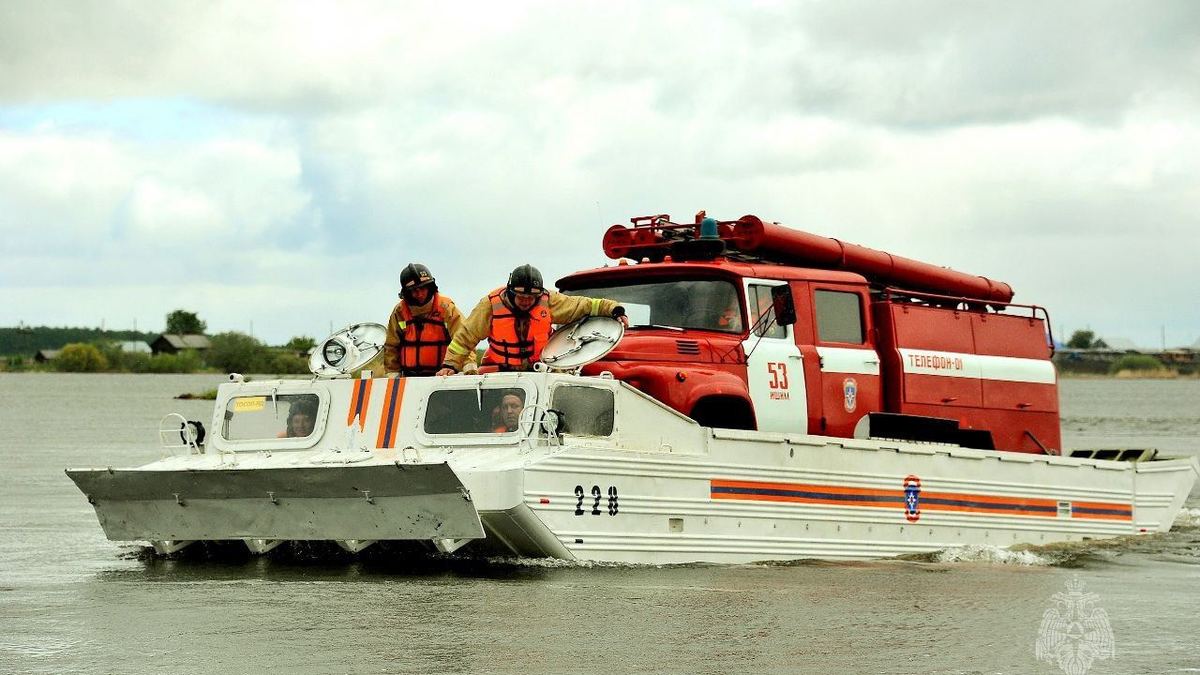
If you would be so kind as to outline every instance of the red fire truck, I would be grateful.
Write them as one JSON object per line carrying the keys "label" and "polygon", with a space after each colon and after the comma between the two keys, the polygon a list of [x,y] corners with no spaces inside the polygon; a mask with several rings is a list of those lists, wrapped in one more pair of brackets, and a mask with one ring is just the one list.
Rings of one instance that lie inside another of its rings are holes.
{"label": "red fire truck", "polygon": [[694,223],[674,224],[666,214],[632,218],[632,226],[614,225],[604,235],[604,251],[619,263],[570,275],[556,283],[564,293],[616,299],[625,306],[632,322],[622,341],[605,359],[584,369],[589,374],[607,371],[706,426],[851,437],[891,438],[948,443],[977,448],[1055,454],[1061,450],[1056,376],[1048,315],[1042,307],[1013,304],[1009,285],[796,230],[749,215],[729,222],[705,217],[701,212]]}

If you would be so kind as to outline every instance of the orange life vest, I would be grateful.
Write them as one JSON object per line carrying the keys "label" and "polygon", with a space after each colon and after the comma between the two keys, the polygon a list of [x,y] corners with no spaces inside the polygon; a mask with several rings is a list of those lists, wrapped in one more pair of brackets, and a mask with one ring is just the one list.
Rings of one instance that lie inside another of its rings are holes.
{"label": "orange life vest", "polygon": [[405,374],[416,375],[430,375],[440,369],[447,348],[451,340],[451,336],[442,313],[440,295],[435,294],[431,300],[433,304],[429,313],[422,316],[414,316],[409,307],[407,301],[402,302],[400,310],[404,326],[399,338],[398,356],[400,371]]}
{"label": "orange life vest", "polygon": [[538,359],[552,332],[552,319],[549,307],[549,293],[543,292],[529,312],[528,319],[528,329],[525,335],[519,335],[517,328],[518,317],[502,300],[507,288],[501,287],[489,294],[492,316],[488,338],[489,346],[484,358],[484,363],[499,365],[502,369],[525,370],[530,368],[530,364]]}

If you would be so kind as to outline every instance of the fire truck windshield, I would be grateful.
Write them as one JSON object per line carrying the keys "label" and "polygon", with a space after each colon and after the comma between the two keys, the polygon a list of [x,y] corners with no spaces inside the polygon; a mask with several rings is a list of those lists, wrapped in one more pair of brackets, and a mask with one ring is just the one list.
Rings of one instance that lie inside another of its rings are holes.
{"label": "fire truck windshield", "polygon": [[708,279],[698,280],[676,279],[665,279],[654,282],[600,286],[562,291],[566,294],[616,300],[625,307],[632,328],[653,326],[741,333],[743,328],[740,298],[735,285],[727,281]]}

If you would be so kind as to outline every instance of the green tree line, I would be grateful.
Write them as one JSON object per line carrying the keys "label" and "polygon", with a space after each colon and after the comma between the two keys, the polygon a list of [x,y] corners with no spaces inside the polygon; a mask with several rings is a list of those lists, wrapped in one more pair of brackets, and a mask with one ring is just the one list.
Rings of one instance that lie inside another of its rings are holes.
{"label": "green tree line", "polygon": [[132,341],[150,342],[159,334],[134,331],[112,331],[95,328],[36,326],[38,327],[0,328],[0,354],[31,356],[41,349],[60,349],[70,343],[86,343]]}
{"label": "green tree line", "polygon": [[[1147,374],[1151,375],[1172,372],[1179,375],[1189,376],[1196,373],[1196,363],[1178,362],[1169,365],[1151,354],[1128,353],[1113,357],[1088,358],[1078,353],[1070,353],[1064,356],[1056,356],[1055,361],[1060,372],[1080,374],[1107,374],[1114,375],[1124,372]],[[1073,350],[1108,350],[1109,346],[1090,330],[1076,330],[1071,336],[1065,346]]]}
{"label": "green tree line", "polygon": [[[153,355],[143,352],[125,352],[120,347],[120,342],[131,341],[152,342],[158,334],[133,331],[107,331],[90,328],[56,328],[38,327],[0,328],[0,354],[8,355],[2,364],[8,371],[32,368],[80,372],[189,373],[207,369],[228,372],[277,374],[304,374],[309,372],[306,351],[316,344],[309,336],[295,336],[283,347],[269,347],[254,337],[238,332],[226,332],[209,337],[210,348],[204,351],[184,350],[178,353]],[[166,314],[166,332],[177,334],[203,334],[208,325],[192,312],[178,309]],[[33,363],[32,356],[42,349],[61,349],[60,356],[45,366]]]}
{"label": "green tree line", "polygon": [[[210,336],[210,347],[207,351],[184,350],[174,354],[165,353],[154,355],[142,352],[124,352],[116,342],[106,341],[71,343],[63,346],[58,358],[46,365],[46,369],[71,372],[189,373],[205,370],[224,372],[279,374],[305,374],[309,372],[307,358],[300,354],[315,342],[309,337],[295,337],[284,347],[270,347],[251,336],[236,332],[229,332]],[[8,370],[22,370],[34,366],[22,356],[8,358]]]}

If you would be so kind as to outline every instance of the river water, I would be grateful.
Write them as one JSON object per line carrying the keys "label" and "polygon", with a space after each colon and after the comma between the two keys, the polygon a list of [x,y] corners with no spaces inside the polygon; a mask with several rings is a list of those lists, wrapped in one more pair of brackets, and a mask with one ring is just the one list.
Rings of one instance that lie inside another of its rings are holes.
{"label": "river water", "polygon": [[[165,413],[177,411],[192,419],[208,419],[212,402],[171,400],[175,394],[215,387],[217,376],[0,374],[0,672],[29,673],[603,673],[1062,673],[1058,663],[1036,660],[1035,645],[1052,596],[1078,580],[1108,617],[1116,656],[1091,663],[1089,673],[1200,673],[1200,491],[1189,497],[1189,509],[1171,533],[1079,547],[1049,547],[1017,552],[987,548],[930,555],[919,560],[670,567],[582,566],[557,563],[398,557],[370,549],[358,558],[317,547],[280,549],[265,557],[251,557],[239,548],[165,559],[148,556],[142,547],[106,541],[91,508],[62,471],[69,466],[133,466],[157,458],[156,424]],[[1200,381],[1065,380],[1061,387],[1067,447],[1156,447],[1177,454],[1195,454],[1200,445]]]}

